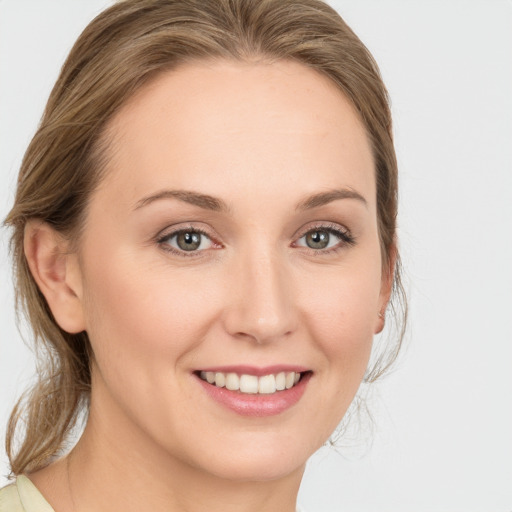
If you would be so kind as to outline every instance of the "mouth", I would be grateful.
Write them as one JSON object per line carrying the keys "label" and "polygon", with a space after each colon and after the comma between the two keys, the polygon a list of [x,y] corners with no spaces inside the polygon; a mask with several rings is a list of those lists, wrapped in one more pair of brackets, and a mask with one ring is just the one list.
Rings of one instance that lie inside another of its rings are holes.
{"label": "mouth", "polygon": [[241,366],[237,367],[204,369],[193,373],[208,397],[222,406],[227,408],[241,416],[252,417],[262,417],[278,415],[290,409],[302,398],[314,372],[302,368],[278,367],[262,369]]}
{"label": "mouth", "polygon": [[225,388],[230,391],[237,391],[243,394],[256,395],[254,394],[267,395],[271,395],[283,391],[291,389],[298,384],[307,372],[289,371],[287,372],[283,371],[260,376],[246,373],[240,374],[233,372],[224,372],[202,371],[197,373],[200,379],[209,384],[218,388]]}

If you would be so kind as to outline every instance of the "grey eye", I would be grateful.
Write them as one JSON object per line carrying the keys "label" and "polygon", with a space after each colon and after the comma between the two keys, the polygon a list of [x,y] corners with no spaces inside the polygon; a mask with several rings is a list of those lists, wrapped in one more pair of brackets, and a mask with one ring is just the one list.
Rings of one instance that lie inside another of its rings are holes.
{"label": "grey eye", "polygon": [[333,249],[337,246],[352,245],[354,241],[350,234],[346,233],[339,229],[332,227],[318,227],[308,231],[296,241],[296,245],[319,251]]}
{"label": "grey eye", "polygon": [[324,249],[328,247],[330,241],[331,235],[328,231],[322,230],[315,230],[309,232],[304,236],[305,242],[307,246],[313,249]]}
{"label": "grey eye", "polygon": [[179,231],[165,237],[161,242],[166,244],[178,251],[189,252],[199,251],[210,248],[212,245],[211,239],[205,234],[201,232],[192,230],[187,230],[183,231]]}
{"label": "grey eye", "polygon": [[199,248],[201,244],[201,239],[203,235],[199,233],[195,232],[182,232],[176,235],[176,240],[177,246],[181,249],[185,251],[193,251]]}

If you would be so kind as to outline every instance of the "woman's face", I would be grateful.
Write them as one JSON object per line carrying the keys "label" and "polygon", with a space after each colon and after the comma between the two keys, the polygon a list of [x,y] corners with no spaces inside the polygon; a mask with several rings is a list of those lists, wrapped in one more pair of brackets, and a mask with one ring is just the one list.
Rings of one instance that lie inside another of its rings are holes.
{"label": "woman's face", "polygon": [[265,64],[210,62],[185,65],[158,78],[129,101],[109,124],[110,148],[106,176],[91,198],[80,250],[79,266],[84,324],[95,355],[90,422],[107,432],[112,443],[130,443],[131,450],[152,451],[176,463],[225,478],[267,480],[301,470],[307,458],[328,439],[355,395],[367,365],[374,333],[382,326],[378,315],[389,296],[389,276],[383,276],[377,224],[374,167],[370,146],[363,127],[351,104],[326,78],[299,64],[288,62]]}

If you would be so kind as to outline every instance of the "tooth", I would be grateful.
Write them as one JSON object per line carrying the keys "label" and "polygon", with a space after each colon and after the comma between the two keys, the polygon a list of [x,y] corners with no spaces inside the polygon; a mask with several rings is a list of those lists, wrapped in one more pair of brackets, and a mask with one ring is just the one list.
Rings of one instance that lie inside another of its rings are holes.
{"label": "tooth", "polygon": [[240,391],[246,393],[258,393],[258,376],[248,375],[245,374],[240,376],[240,384],[239,382]]}
{"label": "tooth", "polygon": [[223,373],[217,372],[215,375],[215,385],[218,387],[224,387],[225,385],[225,380],[226,382],[225,376]]}
{"label": "tooth", "polygon": [[289,388],[293,387],[295,378],[295,372],[290,372],[286,374],[285,385],[286,389],[291,389]]}
{"label": "tooth", "polygon": [[235,373],[228,373],[226,376],[225,381],[225,385],[228,390],[232,390],[233,391],[239,390],[239,378],[237,374]]}
{"label": "tooth", "polygon": [[285,389],[286,387],[286,376],[284,372],[281,372],[276,375],[276,390],[280,391]]}
{"label": "tooth", "polygon": [[276,391],[276,387],[275,376],[273,375],[267,375],[259,378],[259,388],[258,386],[259,393],[264,394],[271,394],[275,392]]}
{"label": "tooth", "polygon": [[229,390],[252,394],[271,394],[277,391],[281,391],[285,389],[289,389],[299,382],[301,376],[300,372],[281,372],[275,375],[268,375],[258,378],[257,376],[245,374],[239,376],[235,373],[210,372],[200,371],[200,378],[218,387],[225,387]]}

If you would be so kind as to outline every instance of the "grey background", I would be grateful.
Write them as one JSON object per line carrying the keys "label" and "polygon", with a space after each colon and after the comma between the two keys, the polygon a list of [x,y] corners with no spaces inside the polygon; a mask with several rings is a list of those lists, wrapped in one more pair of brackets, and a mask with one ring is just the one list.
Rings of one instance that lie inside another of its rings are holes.
{"label": "grey background", "polygon": [[[395,512],[508,512],[512,511],[512,147],[512,2],[505,0],[340,0],[331,2],[371,50],[379,64],[392,99],[401,181],[400,239],[410,300],[410,325],[406,348],[395,372],[374,387],[369,402],[374,418],[374,433],[364,422],[355,434],[341,440],[338,449],[323,449],[309,464],[299,500],[308,511]],[[105,0],[4,0],[0,2],[0,217],[4,218],[12,202],[17,171],[24,150],[33,133],[58,70],[76,37],[92,17],[110,3]],[[8,234],[4,228],[0,234],[0,436],[4,434],[8,414],[17,396],[31,379],[33,361],[16,328],[7,248]],[[0,485],[6,482],[7,462],[5,456],[0,457]]]}

